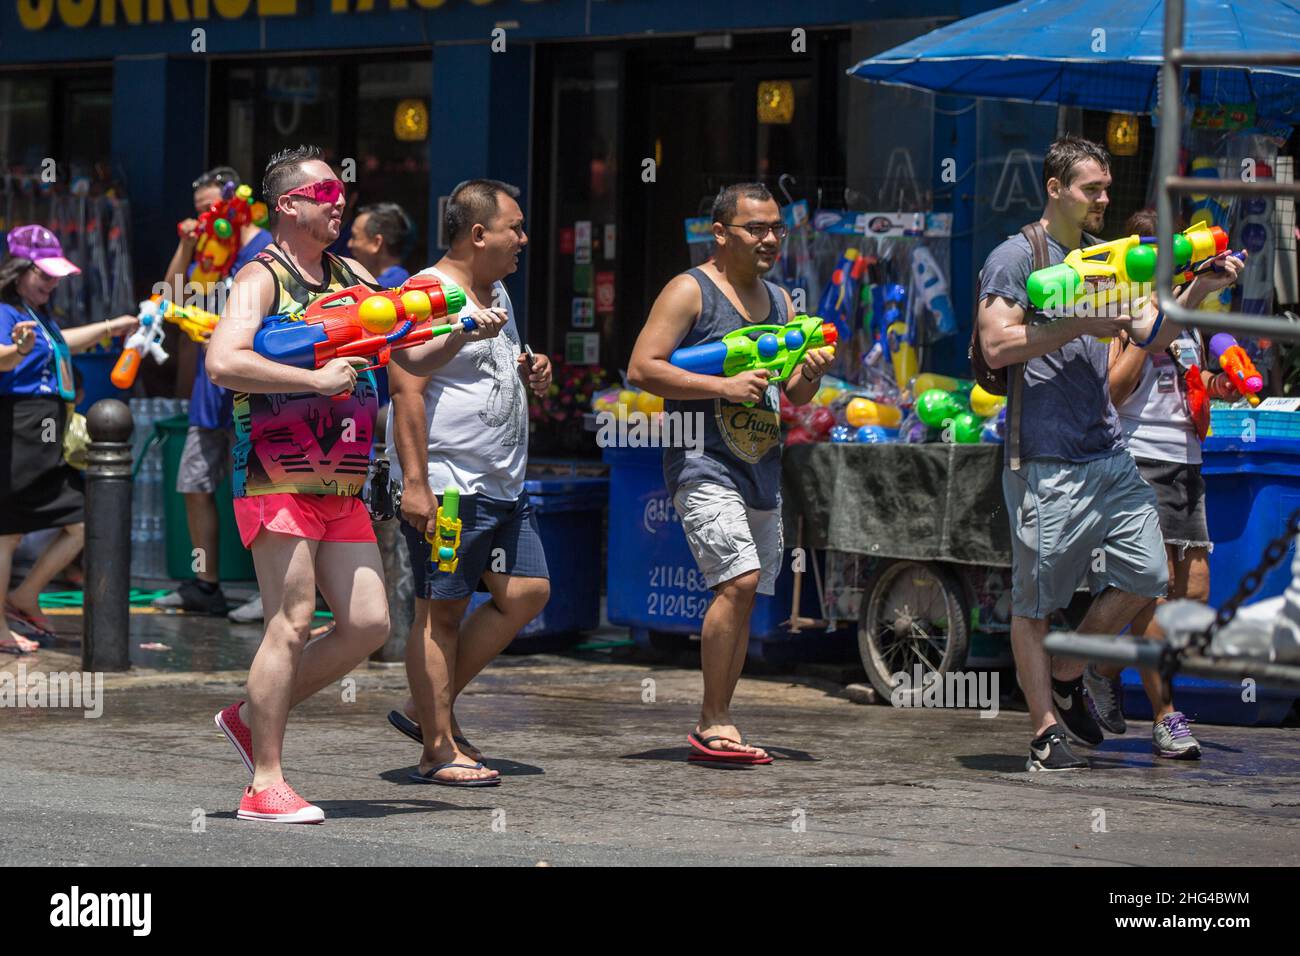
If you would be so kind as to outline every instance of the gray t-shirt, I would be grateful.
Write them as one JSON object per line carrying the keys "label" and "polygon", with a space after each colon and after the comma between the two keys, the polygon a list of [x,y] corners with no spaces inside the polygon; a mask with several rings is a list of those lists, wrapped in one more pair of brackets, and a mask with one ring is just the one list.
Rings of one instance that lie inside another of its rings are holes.
{"label": "gray t-shirt", "polygon": [[[1108,346],[1096,337],[1082,336],[1066,342],[1061,348],[1029,361],[1025,367],[1020,424],[1020,459],[1051,458],[1074,462],[1083,462],[1109,456],[1124,448],[1121,426],[1108,392]],[[1019,232],[995,248],[986,259],[981,275],[980,300],[992,294],[1014,301],[1026,310],[1027,321],[1034,324],[1050,321],[1041,311],[1031,308],[1025,285],[1033,267],[1033,254],[1029,241]],[[1048,233],[1049,260],[1052,265],[1062,263],[1069,250]],[[1016,410],[1008,407],[1008,417]]]}

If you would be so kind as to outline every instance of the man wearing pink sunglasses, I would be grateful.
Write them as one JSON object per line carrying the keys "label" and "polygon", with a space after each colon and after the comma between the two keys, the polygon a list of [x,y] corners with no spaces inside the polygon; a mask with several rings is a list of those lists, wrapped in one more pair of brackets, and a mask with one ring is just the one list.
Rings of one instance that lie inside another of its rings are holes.
{"label": "man wearing pink sunglasses", "polygon": [[[359,497],[370,459],[378,401],[376,384],[363,359],[338,358],[313,371],[275,362],[254,351],[254,337],[267,315],[294,313],[327,294],[361,283],[379,289],[371,274],[356,262],[326,252],[338,236],[345,205],[343,188],[315,147],[298,147],[274,155],[266,168],[262,194],[270,209],[274,243],[238,273],[222,318],[211,338],[206,369],[214,382],[235,392],[234,505],[242,540],[253,553],[265,615],[265,633],[248,677],[248,700],[233,703],[214,718],[254,775],[240,802],[239,819],[291,823],[322,823],[324,812],[299,796],[282,777],[281,754],[289,709],[348,673],[387,639],[389,624],[381,561],[367,510]],[[335,616],[334,632],[308,645],[317,587]],[[506,323],[500,309],[474,313],[475,331],[456,333],[474,339],[494,337]],[[428,373],[432,343],[393,353],[392,360],[416,374]]]}

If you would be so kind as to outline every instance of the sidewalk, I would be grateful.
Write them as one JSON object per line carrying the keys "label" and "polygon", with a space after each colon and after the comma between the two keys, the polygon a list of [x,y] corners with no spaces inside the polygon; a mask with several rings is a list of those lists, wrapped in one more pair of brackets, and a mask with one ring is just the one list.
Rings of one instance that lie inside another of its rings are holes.
{"label": "sidewalk", "polygon": [[[746,735],[780,757],[771,767],[717,769],[684,761],[701,685],[697,668],[649,665],[613,655],[504,657],[464,694],[457,714],[467,734],[505,776],[497,789],[459,790],[407,782],[419,750],[384,721],[406,694],[402,668],[362,668],[295,711],[289,727],[285,766],[290,783],[327,811],[325,826],[306,828],[242,823],[233,817],[247,773],[211,716],[241,693],[244,665],[260,630],[178,616],[133,616],[133,643],[176,641],[168,656],[167,666],[107,677],[103,717],[87,721],[79,711],[0,708],[0,864],[362,865],[377,864],[991,864],[1292,865],[1300,849],[1300,749],[1296,730],[1195,726],[1207,755],[1199,764],[1156,763],[1141,727],[1095,751],[1089,773],[1025,774],[1026,716],[1009,711],[985,720],[972,711],[908,710],[851,704],[834,684],[789,677],[742,679],[735,708]],[[79,670],[76,648],[59,648],[22,661],[28,670]],[[217,668],[207,673],[175,667],[184,660]],[[1,670],[13,673],[19,662],[5,657]]]}

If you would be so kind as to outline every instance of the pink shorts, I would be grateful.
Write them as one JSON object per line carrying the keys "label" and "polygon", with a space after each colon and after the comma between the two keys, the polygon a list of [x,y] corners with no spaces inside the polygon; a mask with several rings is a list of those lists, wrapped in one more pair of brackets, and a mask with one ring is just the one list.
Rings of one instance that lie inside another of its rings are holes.
{"label": "pink shorts", "polygon": [[279,493],[236,498],[232,503],[243,546],[250,547],[263,528],[272,532],[324,542],[375,543],[376,539],[367,508],[359,498],[328,495]]}

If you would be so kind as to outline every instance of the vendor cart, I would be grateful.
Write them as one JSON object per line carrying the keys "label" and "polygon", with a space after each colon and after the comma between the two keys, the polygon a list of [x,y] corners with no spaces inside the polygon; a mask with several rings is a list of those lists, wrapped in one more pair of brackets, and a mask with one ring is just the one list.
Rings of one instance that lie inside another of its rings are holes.
{"label": "vendor cart", "polygon": [[[887,698],[894,688],[893,674],[921,665],[927,672],[1010,666],[1011,564],[1009,523],[1001,489],[1002,451],[999,445],[905,444],[801,444],[785,449],[783,485],[788,528],[793,528],[796,546],[825,550],[824,575],[820,582],[821,620],[792,615],[793,628],[837,627],[846,622],[857,623],[860,657],[872,686]],[[1074,615],[1067,611],[1059,623],[1070,623]]]}

